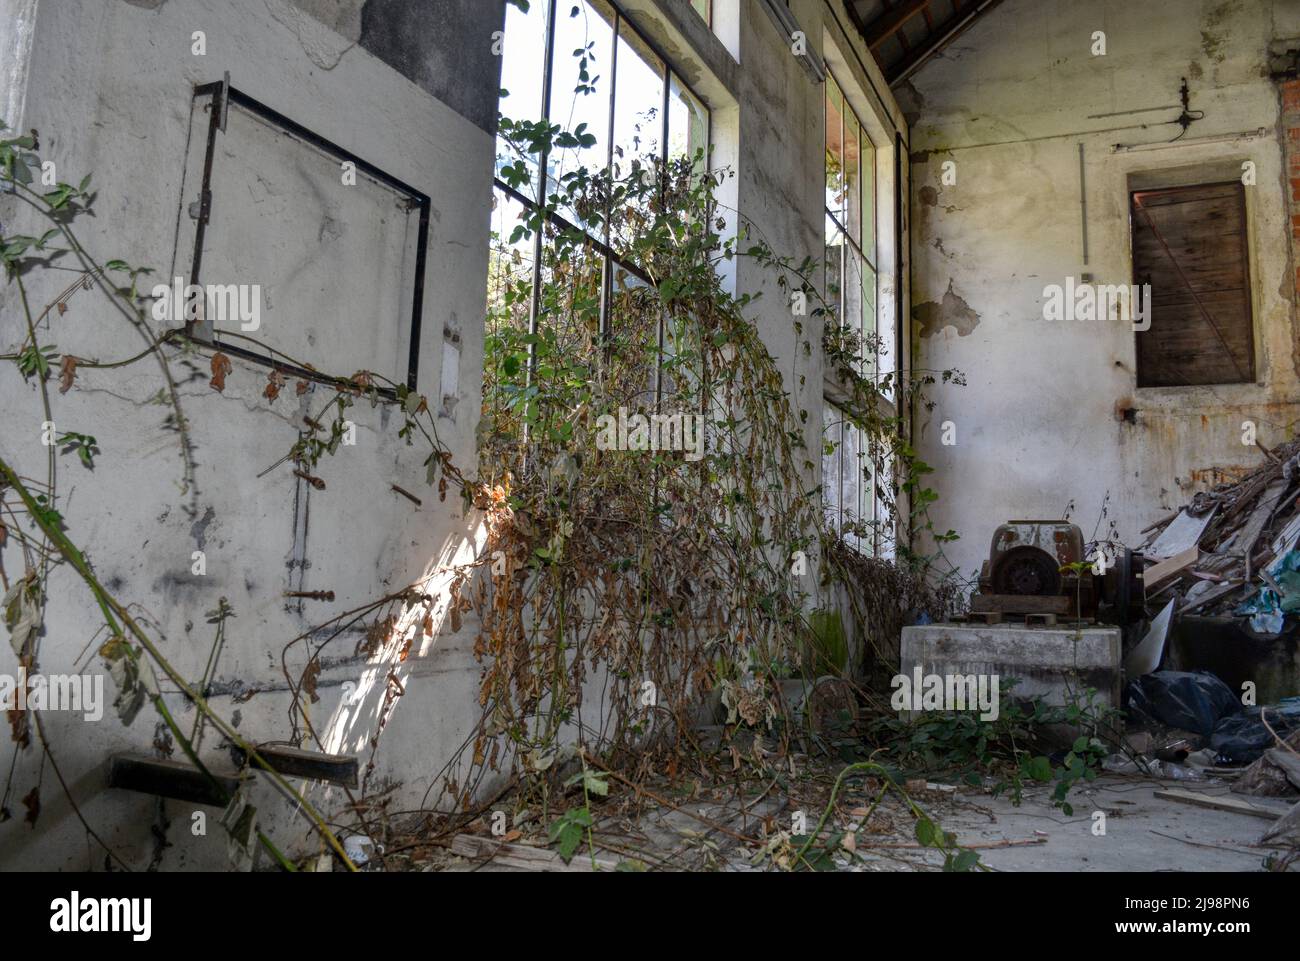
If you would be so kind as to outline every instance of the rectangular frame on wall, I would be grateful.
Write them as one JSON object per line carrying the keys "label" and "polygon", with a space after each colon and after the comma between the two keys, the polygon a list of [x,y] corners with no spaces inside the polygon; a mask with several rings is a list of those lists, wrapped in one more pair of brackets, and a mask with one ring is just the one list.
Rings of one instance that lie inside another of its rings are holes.
{"label": "rectangular frame on wall", "polygon": [[[418,212],[417,232],[405,386],[414,391],[417,387],[431,198],[427,195],[348,150],[326,139],[247,94],[230,86],[227,80],[195,86],[193,101],[211,97],[189,283],[200,286],[204,239],[212,209],[212,176],[215,162],[217,138],[224,130],[229,105],[236,105],[291,137],[337,159],[341,163],[352,162],[356,170],[406,198],[409,210]],[[352,381],[327,375],[249,348],[218,340],[207,321],[191,321],[186,323],[185,336],[194,343],[264,365],[298,378],[339,387],[356,388]],[[396,399],[396,388],[376,387],[379,396]]]}

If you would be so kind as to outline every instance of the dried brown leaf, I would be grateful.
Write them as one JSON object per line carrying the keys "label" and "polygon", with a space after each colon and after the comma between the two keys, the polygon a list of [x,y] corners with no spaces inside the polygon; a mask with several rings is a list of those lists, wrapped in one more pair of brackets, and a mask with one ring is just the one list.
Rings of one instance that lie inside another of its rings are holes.
{"label": "dried brown leaf", "polygon": [[75,380],[77,365],[80,359],[74,356],[66,354],[62,356],[60,366],[60,381],[59,392],[62,394],[66,393],[73,385]]}
{"label": "dried brown leaf", "polygon": [[221,352],[217,352],[212,356],[210,364],[212,376],[210,386],[219,392],[224,392],[226,376],[232,371],[233,365],[229,358]]}
{"label": "dried brown leaf", "polygon": [[304,671],[302,681],[302,688],[309,696],[312,703],[316,703],[320,700],[317,690],[317,684],[321,670],[319,659],[313,658]]}
{"label": "dried brown leaf", "polygon": [[263,396],[270,401],[273,402],[277,399],[285,383],[285,376],[278,370],[272,370],[268,376],[268,382],[263,392]]}

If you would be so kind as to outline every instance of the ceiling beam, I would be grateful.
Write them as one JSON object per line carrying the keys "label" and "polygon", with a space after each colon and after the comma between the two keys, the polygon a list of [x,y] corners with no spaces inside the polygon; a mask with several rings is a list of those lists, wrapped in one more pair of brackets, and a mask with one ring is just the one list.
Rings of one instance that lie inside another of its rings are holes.
{"label": "ceiling beam", "polygon": [[891,86],[904,80],[934,55],[938,53],[975,23],[979,19],[999,4],[1002,0],[976,0],[967,4],[961,12],[940,27],[938,31],[926,38],[925,42],[915,47],[902,58],[884,69],[886,80]]}
{"label": "ceiling beam", "polygon": [[907,21],[927,7],[931,0],[905,0],[897,6],[886,11],[869,23],[864,26],[863,32],[867,45],[873,51],[902,28]]}

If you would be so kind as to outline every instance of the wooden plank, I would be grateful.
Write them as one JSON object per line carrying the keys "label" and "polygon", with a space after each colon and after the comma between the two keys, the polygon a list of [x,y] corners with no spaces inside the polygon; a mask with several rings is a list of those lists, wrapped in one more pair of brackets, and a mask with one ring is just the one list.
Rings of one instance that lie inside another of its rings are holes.
{"label": "wooden plank", "polygon": [[1233,593],[1241,587],[1243,581],[1232,581],[1209,590],[1178,608],[1176,613],[1180,615],[1198,610]]}
{"label": "wooden plank", "polygon": [[1282,812],[1246,801],[1242,799],[1228,796],[1215,796],[1178,788],[1154,791],[1155,797],[1212,809],[1254,816],[1270,820],[1278,819]]}
{"label": "wooden plank", "polygon": [[1144,582],[1148,592],[1154,589],[1157,585],[1179,573],[1192,565],[1199,559],[1200,553],[1198,547],[1194,546],[1186,550],[1145,569],[1143,573]]}
{"label": "wooden plank", "polygon": [[238,778],[214,773],[216,785],[196,767],[182,762],[128,754],[121,754],[111,757],[108,782],[109,787],[203,805],[224,807],[241,784]]}
{"label": "wooden plank", "polygon": [[970,599],[970,610],[976,613],[994,612],[1024,614],[1067,614],[1071,612],[1074,599],[1065,595],[1007,595],[974,593]]}
{"label": "wooden plank", "polygon": [[[308,751],[284,745],[258,745],[256,751],[277,773],[314,780],[326,781],[355,788],[358,784],[359,763],[357,756],[347,756]],[[260,767],[254,763],[254,769]]]}
{"label": "wooden plank", "polygon": [[1274,748],[1265,752],[1268,760],[1282,770],[1290,782],[1300,789],[1300,756],[1285,748]]}
{"label": "wooden plank", "polygon": [[1217,512],[1217,504],[1202,516],[1196,517],[1183,510],[1176,517],[1143,552],[1146,557],[1164,559],[1186,551],[1193,547],[1198,546],[1201,536]]}
{"label": "wooden plank", "polygon": [[[453,839],[450,849],[455,855],[478,861],[489,861],[494,864],[521,870],[548,872],[593,872],[591,854],[583,847],[567,865],[555,851],[502,841],[474,835],[460,834]],[[616,863],[606,859],[596,858],[596,870],[611,871],[616,870]]]}
{"label": "wooden plank", "polygon": [[1248,557],[1253,556],[1255,546],[1264,529],[1268,526],[1281,499],[1290,486],[1290,481],[1283,477],[1278,477],[1269,484],[1232,544],[1232,549]]}

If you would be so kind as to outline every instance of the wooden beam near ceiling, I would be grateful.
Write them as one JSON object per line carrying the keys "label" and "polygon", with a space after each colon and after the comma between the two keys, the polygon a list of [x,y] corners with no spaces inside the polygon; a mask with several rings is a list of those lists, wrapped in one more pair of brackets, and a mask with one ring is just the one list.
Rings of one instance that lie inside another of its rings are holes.
{"label": "wooden beam near ceiling", "polygon": [[886,11],[865,26],[863,32],[867,45],[873,52],[883,43],[902,29],[905,23],[928,6],[930,0],[904,0],[900,4]]}
{"label": "wooden beam near ceiling", "polygon": [[938,53],[1001,2],[1001,0],[971,0],[958,10],[957,14],[928,34],[924,41],[915,45],[904,57],[890,64],[881,64],[887,82],[892,85],[906,78],[930,58]]}

